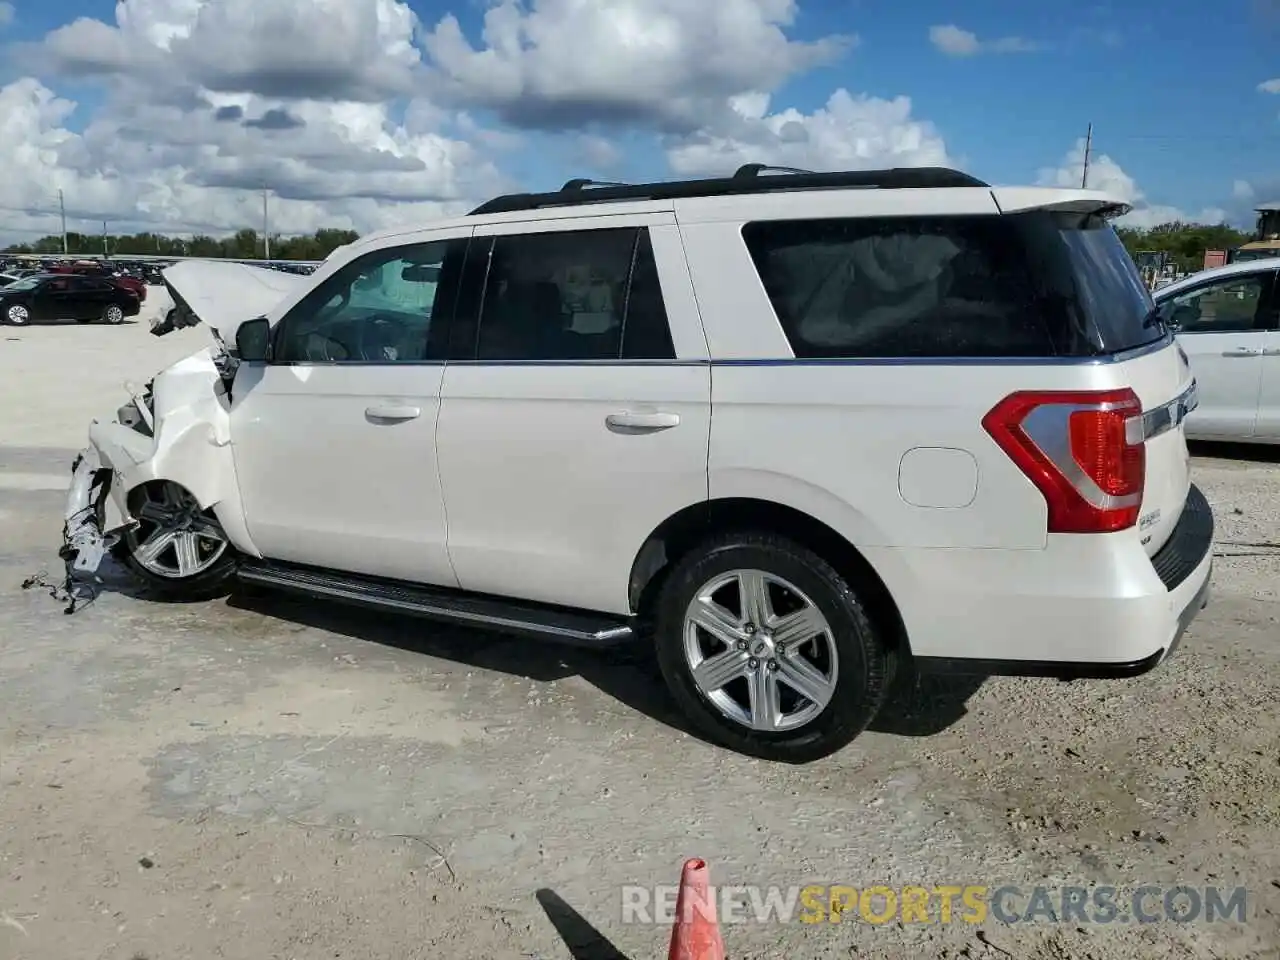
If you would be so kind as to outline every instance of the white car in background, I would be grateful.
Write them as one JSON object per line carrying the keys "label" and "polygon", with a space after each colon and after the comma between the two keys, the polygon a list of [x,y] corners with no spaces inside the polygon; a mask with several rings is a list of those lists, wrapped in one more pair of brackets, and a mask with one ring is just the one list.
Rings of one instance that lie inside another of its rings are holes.
{"label": "white car in background", "polygon": [[1187,436],[1192,439],[1280,444],[1280,257],[1238,263],[1197,273],[1157,291],[1154,296],[1162,320],[1174,333],[1187,355],[1198,385],[1199,406],[1186,420]]}

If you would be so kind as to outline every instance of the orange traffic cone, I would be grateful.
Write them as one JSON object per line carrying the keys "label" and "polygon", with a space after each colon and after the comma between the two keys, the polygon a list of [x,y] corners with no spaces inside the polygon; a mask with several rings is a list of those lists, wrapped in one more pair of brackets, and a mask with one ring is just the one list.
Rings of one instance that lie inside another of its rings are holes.
{"label": "orange traffic cone", "polygon": [[709,887],[708,868],[704,860],[695,858],[685,862],[682,871],[676,906],[676,916],[667,960],[725,960],[725,950],[717,920],[715,903]]}

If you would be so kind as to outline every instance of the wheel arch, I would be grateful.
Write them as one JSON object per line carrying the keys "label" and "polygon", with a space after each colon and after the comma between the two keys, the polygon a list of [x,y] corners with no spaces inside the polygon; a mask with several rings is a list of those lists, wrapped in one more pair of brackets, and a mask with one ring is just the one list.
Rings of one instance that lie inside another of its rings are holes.
{"label": "wheel arch", "polygon": [[633,561],[627,590],[632,612],[644,617],[651,609],[667,573],[681,557],[705,538],[736,529],[767,531],[790,538],[820,555],[860,591],[861,597],[892,648],[909,654],[909,644],[903,618],[885,581],[857,547],[827,523],[796,507],[752,497],[724,497],[689,505],[663,521],[645,540]]}

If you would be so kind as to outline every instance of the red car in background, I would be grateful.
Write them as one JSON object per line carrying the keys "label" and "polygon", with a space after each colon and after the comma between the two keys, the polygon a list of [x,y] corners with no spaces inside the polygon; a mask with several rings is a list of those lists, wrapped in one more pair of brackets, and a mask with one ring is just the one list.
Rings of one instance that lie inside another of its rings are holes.
{"label": "red car in background", "polygon": [[138,278],[114,273],[109,266],[93,261],[81,261],[74,263],[57,265],[49,268],[49,273],[66,273],[105,279],[135,295],[140,303],[145,302],[147,294],[146,284]]}

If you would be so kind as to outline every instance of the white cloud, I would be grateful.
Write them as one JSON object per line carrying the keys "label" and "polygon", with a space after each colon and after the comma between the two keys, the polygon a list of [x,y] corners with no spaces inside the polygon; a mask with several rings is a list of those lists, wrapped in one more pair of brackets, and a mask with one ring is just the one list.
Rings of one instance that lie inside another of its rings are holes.
{"label": "white cloud", "polygon": [[595,123],[651,123],[682,132],[695,129],[713,115],[725,113],[728,98],[753,89],[775,89],[786,80],[818,64],[829,62],[854,45],[856,36],[829,36],[808,43],[790,39],[785,32],[797,15],[796,0],[719,0],[713,3],[682,0],[533,0],[529,4],[502,0],[485,13],[481,49],[473,47],[453,15],[445,16],[425,37],[424,44],[432,59],[433,93],[457,103],[487,107],[513,126],[548,129],[580,127]]}
{"label": "white cloud", "polygon": [[[954,164],[942,134],[905,96],[873,96],[839,88],[820,106],[778,103],[776,93],[786,82],[849,51],[857,42],[852,34],[796,41],[797,0],[725,0],[711,5],[679,0],[486,0],[482,31],[468,39],[453,16],[423,23],[404,0],[308,0],[309,16],[297,16],[297,0],[118,0],[113,21],[78,19],[13,52],[10,63],[31,73],[0,89],[0,226],[5,238],[57,231],[57,191],[63,190],[71,228],[96,233],[105,219],[112,231],[223,232],[261,225],[261,189],[270,187],[272,228],[291,233],[329,225],[364,231],[463,210],[497,192],[536,185],[512,183],[501,167],[517,161],[555,182],[585,172],[603,177],[657,149],[677,175],[724,174],[749,161],[820,170]],[[955,26],[935,29],[935,42],[959,55],[1028,49],[1019,37],[983,40]],[[1093,161],[1094,186],[1108,178],[1140,206],[1138,218],[1167,219],[1182,212],[1148,204],[1131,178],[1105,156]],[[97,83],[92,109],[59,95],[69,78],[77,89]],[[1052,181],[1079,182],[1069,170],[1048,172]]]}
{"label": "white cloud", "polygon": [[0,89],[0,162],[8,173],[0,181],[0,203],[8,232],[53,232],[58,190],[63,190],[71,228],[96,231],[104,219],[114,232],[152,227],[189,232],[223,232],[261,223],[260,190],[265,183],[274,191],[272,226],[282,232],[311,231],[323,225],[367,229],[397,218],[426,218],[461,209],[478,197],[504,187],[497,170],[471,144],[432,133],[412,134],[391,119],[385,106],[295,102],[285,112],[293,124],[279,129],[217,119],[218,111],[248,119],[269,117],[275,109],[253,95],[215,95],[215,103],[198,113],[167,105],[145,104],[109,108],[76,134],[63,126],[76,106],[30,77]]}
{"label": "white cloud", "polygon": [[[628,131],[654,135],[679,173],[753,159],[821,167],[943,162],[947,152],[936,129],[911,115],[909,98],[881,99],[838,91],[814,113],[770,107],[770,93],[786,81],[853,48],[858,38],[839,34],[799,42],[790,35],[798,13],[797,0],[727,0],[693,5],[684,0],[492,0],[478,38],[466,38],[452,14],[424,24],[404,0],[311,0],[311,15],[298,17],[296,0],[118,0],[113,21],[80,18],[15,51],[33,75],[0,91],[1,207],[8,208],[7,230],[53,230],[56,190],[63,189],[73,227],[94,229],[105,218],[112,229],[229,230],[259,223],[263,184],[274,193],[272,222],[281,231],[307,230],[323,224],[364,229],[464,208],[502,189],[515,189],[498,166],[526,143],[522,129],[564,134],[568,152],[550,151],[605,174],[624,159],[613,135]],[[106,102],[88,117],[56,94],[61,80],[102,84]],[[497,128],[479,118],[489,113],[506,122]]]}
{"label": "white cloud", "polygon": [[763,93],[748,94],[734,99],[732,119],[672,142],[668,148],[669,163],[677,173],[690,176],[728,174],[744,163],[753,162],[818,170],[945,165],[950,161],[943,139],[931,123],[913,118],[910,98],[900,97],[890,100],[852,94],[841,88],[831,96],[825,106],[808,115],[791,108],[769,113],[770,97]]}
{"label": "white cloud", "polygon": [[[1122,225],[1143,228],[1176,221],[1215,224],[1229,219],[1229,212],[1224,208],[1210,207],[1195,211],[1187,211],[1174,206],[1151,203],[1133,178],[1108,154],[1091,154],[1088,167],[1088,189],[1109,193],[1133,206],[1132,212],[1117,221]],[[1040,169],[1037,182],[1043,185],[1079,188],[1084,174],[1085,138],[1080,138],[1057,167]]]}
{"label": "white cloud", "polygon": [[1257,88],[1259,92],[1274,94],[1280,94],[1280,78],[1275,78],[1259,84]]}
{"label": "white cloud", "polygon": [[623,159],[623,152],[616,144],[604,137],[593,134],[585,134],[578,137],[576,154],[589,168],[599,171],[606,171],[616,168]]}
{"label": "white cloud", "polygon": [[13,4],[7,0],[0,0],[0,28],[10,25],[16,19],[16,10]]}
{"label": "white cloud", "polygon": [[54,74],[99,80],[107,95],[105,104],[71,130],[66,125],[76,105],[56,96],[51,86],[28,76],[0,90],[0,200],[6,232],[53,232],[58,189],[63,189],[71,228],[140,229],[223,232],[261,223],[261,190],[265,184],[274,193],[272,227],[287,233],[329,225],[368,230],[396,219],[421,219],[466,208],[482,197],[511,186],[491,160],[517,138],[416,97],[388,98],[422,63],[413,39],[419,24],[401,0],[313,0],[326,9],[320,16],[296,17],[293,0],[120,0],[113,24],[83,18],[50,33],[37,48]]}
{"label": "white cloud", "polygon": [[215,92],[250,91],[267,97],[378,101],[413,92],[422,57],[413,40],[419,22],[410,8],[399,0],[307,0],[307,16],[299,16],[295,0],[122,0],[117,4],[116,25],[83,17],[51,32],[34,50],[25,51],[28,62],[43,57],[53,69],[75,77],[132,77],[158,84],[184,81]]}
{"label": "white cloud", "polygon": [[953,24],[932,26],[929,30],[929,40],[940,52],[953,57],[971,57],[983,53],[1006,53],[1029,52],[1038,49],[1038,45],[1032,41],[1016,36],[1010,36],[983,41],[975,33],[963,29]]}

